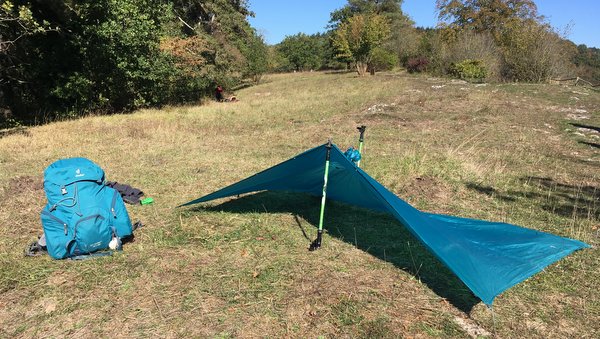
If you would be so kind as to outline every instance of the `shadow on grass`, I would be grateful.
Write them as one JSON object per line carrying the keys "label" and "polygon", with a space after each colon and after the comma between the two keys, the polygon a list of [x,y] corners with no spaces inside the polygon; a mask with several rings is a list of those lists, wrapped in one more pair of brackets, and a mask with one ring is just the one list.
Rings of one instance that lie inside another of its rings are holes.
{"label": "shadow on grass", "polygon": [[323,72],[326,74],[342,74],[355,73],[356,71],[356,70],[349,68],[347,69],[337,69],[327,70]]}
{"label": "shadow on grass", "polygon": [[579,141],[580,144],[582,144],[590,146],[594,148],[600,148],[600,144],[589,142],[583,141]]}
{"label": "shadow on grass", "polygon": [[[331,235],[353,245],[366,252],[392,264],[416,277],[436,293],[464,312],[469,313],[475,304],[479,303],[479,299],[447,268],[432,254],[403,226],[396,219],[389,215],[334,202],[328,202],[324,222],[326,231]],[[296,224],[307,240],[307,249],[312,239],[307,234],[298,218],[302,218],[313,226],[317,227],[320,207],[320,198],[304,194],[276,192],[261,192],[225,202],[219,205],[210,207],[198,207],[194,210],[213,211],[220,211],[236,213],[254,213],[258,212],[279,213],[292,213],[296,218]],[[323,246],[328,246],[325,239]]]}
{"label": "shadow on grass", "polygon": [[0,129],[0,138],[2,138],[10,135],[21,134],[26,136],[30,136],[30,134],[29,130],[25,127],[20,126],[18,127],[11,128],[5,129]]}
{"label": "shadow on grass", "polygon": [[[233,91],[238,91],[247,88],[257,85],[255,82],[251,81],[246,81],[248,82],[243,82],[232,88],[230,89]],[[260,84],[268,83],[266,81],[261,81]]]}
{"label": "shadow on grass", "polygon": [[503,194],[494,188],[490,186],[487,186],[475,183],[467,183],[466,186],[467,188],[489,196],[494,197],[501,200],[509,202],[513,202],[516,201],[516,198],[507,194]]}
{"label": "shadow on grass", "polygon": [[528,199],[545,210],[567,218],[575,217],[600,219],[600,187],[588,185],[571,185],[558,182],[546,177],[523,177],[518,180],[524,185],[522,190],[509,190],[505,192],[501,192],[492,187],[482,185],[475,183],[467,183],[466,187],[491,197],[510,202],[514,202],[520,199]]}
{"label": "shadow on grass", "polygon": [[578,128],[581,128],[593,130],[597,132],[600,132],[600,127],[599,127],[588,125],[577,123],[568,123],[571,125]]}

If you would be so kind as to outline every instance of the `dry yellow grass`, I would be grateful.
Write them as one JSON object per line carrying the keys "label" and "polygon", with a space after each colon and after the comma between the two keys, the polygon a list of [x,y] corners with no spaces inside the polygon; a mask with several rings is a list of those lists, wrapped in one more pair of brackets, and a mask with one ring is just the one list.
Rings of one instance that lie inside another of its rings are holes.
{"label": "dry yellow grass", "polygon": [[[463,216],[506,221],[598,244],[600,155],[594,129],[582,130],[568,122],[594,127],[600,126],[600,94],[594,91],[542,85],[476,85],[393,73],[357,79],[353,74],[301,73],[269,76],[263,84],[239,91],[237,103],[144,110],[132,114],[92,117],[29,128],[26,133],[0,137],[0,337],[66,336],[259,337],[469,337],[464,322],[502,337],[592,337],[600,335],[597,247],[576,253],[500,296],[495,303],[495,326],[490,312],[389,218],[336,205],[327,210],[325,246],[314,254],[306,252],[318,209],[318,202],[298,195],[271,195],[247,196],[213,209],[174,209],[178,205],[247,176],[333,138],[341,148],[356,143],[355,126],[368,124],[364,168],[374,177],[420,209]],[[43,169],[56,159],[77,156],[88,157],[104,167],[108,178],[138,187],[157,200],[152,206],[129,206],[130,216],[146,225],[121,254],[84,262],[53,261],[48,258],[23,258],[22,251],[42,231],[38,215],[45,201],[41,185]]]}

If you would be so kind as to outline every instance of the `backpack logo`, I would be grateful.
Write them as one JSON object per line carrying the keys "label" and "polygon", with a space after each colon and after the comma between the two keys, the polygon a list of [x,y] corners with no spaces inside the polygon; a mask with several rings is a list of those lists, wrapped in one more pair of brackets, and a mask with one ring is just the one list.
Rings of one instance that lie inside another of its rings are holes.
{"label": "backpack logo", "polygon": [[79,168],[76,170],[76,174],[75,177],[82,177],[86,175],[83,173],[82,174]]}

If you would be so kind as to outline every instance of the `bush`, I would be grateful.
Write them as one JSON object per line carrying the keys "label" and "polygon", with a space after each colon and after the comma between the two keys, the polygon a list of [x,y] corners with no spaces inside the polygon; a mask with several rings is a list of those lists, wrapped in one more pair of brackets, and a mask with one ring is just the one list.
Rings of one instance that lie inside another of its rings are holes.
{"label": "bush", "polygon": [[570,49],[568,44],[564,44],[560,34],[551,30],[548,26],[534,22],[523,23],[510,25],[505,28],[505,33],[502,37],[502,44],[504,64],[503,75],[506,80],[533,82],[542,82],[554,77],[572,74],[570,59],[577,52],[573,49]]}
{"label": "bush", "polygon": [[[467,60],[477,60],[479,66],[485,69],[485,78],[487,81],[500,80],[501,68],[502,63],[501,52],[496,45],[492,36],[486,33],[479,33],[465,31],[461,32],[457,32],[450,38],[445,37],[441,34],[429,33],[422,40],[422,55],[429,57],[428,72],[438,75],[449,75],[459,77],[470,77],[471,75],[462,75],[455,73],[463,70],[456,70],[455,67]],[[476,71],[473,66],[465,64],[463,68]]]}
{"label": "bush", "polygon": [[484,80],[487,76],[487,71],[481,60],[475,60],[467,59],[457,63],[453,63],[450,65],[449,72],[452,75],[460,79],[471,80]]}
{"label": "bush", "polygon": [[418,57],[416,58],[412,58],[408,60],[406,67],[409,73],[413,73],[422,72],[426,71],[427,69],[428,64],[430,63],[428,58],[422,57]]}
{"label": "bush", "polygon": [[398,57],[395,53],[389,51],[382,48],[376,48],[373,52],[371,56],[371,60],[369,66],[370,70],[375,71],[381,71],[392,70],[396,66],[397,66],[399,62]]}

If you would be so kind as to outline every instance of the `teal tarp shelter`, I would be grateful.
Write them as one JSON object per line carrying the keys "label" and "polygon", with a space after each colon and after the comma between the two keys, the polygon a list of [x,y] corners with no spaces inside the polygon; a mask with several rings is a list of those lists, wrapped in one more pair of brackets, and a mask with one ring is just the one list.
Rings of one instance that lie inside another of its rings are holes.
{"label": "teal tarp shelter", "polygon": [[[327,198],[349,204],[392,214],[401,223],[459,278],[487,305],[491,305],[495,297],[507,289],[528,278],[554,262],[579,249],[590,247],[583,242],[505,223],[492,222],[421,212],[396,196],[345,157],[341,151],[334,145],[331,152]],[[184,204],[189,205],[240,194],[265,190],[276,191],[303,192],[318,196],[322,194],[325,164],[326,146],[322,145],[307,151],[279,164],[220,190]]]}

